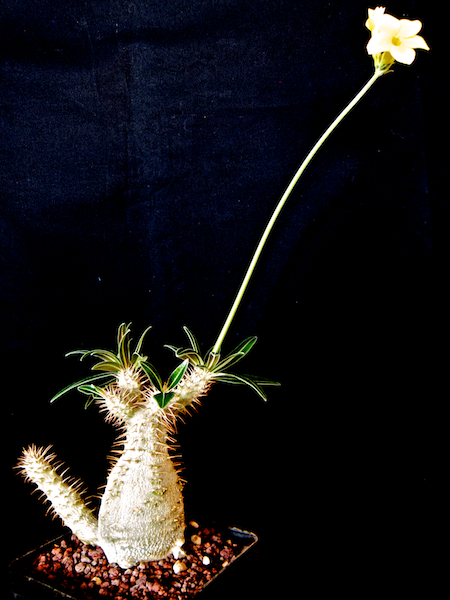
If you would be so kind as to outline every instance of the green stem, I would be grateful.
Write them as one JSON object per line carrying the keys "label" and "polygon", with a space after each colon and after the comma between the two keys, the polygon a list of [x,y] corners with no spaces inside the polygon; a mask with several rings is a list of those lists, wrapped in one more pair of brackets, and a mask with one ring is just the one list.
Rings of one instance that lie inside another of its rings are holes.
{"label": "green stem", "polygon": [[265,229],[254,254],[246,273],[227,318],[212,350],[213,353],[218,353],[227,332],[238,308],[255,267],[272,228],[278,216],[300,177],[318,150],[333,131],[350,111],[365,94],[373,84],[384,71],[376,70],[374,74],[359,92],[337,117],[319,139],[306,157],[289,184],[275,209],[270,220]]}

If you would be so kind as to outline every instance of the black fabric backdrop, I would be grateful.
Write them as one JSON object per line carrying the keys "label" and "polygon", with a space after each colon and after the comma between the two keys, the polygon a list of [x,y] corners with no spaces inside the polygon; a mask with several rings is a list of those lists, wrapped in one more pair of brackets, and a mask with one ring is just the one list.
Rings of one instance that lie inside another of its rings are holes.
{"label": "black fabric backdrop", "polygon": [[[48,399],[63,386],[88,374],[74,359],[63,358],[69,349],[113,347],[118,324],[132,321],[136,337],[148,324],[154,325],[144,350],[164,374],[176,365],[165,344],[184,345],[183,324],[195,333],[205,349],[213,345],[261,233],[277,201],[302,159],[321,133],[372,74],[372,62],[365,52],[367,3],[360,1],[333,3],[320,0],[216,0],[132,1],[2,0],[1,5],[1,263],[3,390],[7,442],[6,477],[12,523],[8,552],[11,558],[61,530],[12,469],[24,444],[50,445],[93,492],[103,484],[113,432],[93,407],[86,412],[76,394],[49,407]],[[348,587],[354,581],[355,565],[369,565],[369,580],[390,567],[384,549],[403,547],[405,530],[421,560],[438,521],[439,487],[447,475],[443,411],[445,401],[447,317],[448,196],[441,191],[448,146],[438,148],[444,113],[437,72],[440,39],[433,2],[405,0],[388,4],[388,12],[424,22],[423,34],[433,50],[419,53],[412,67],[397,65],[394,74],[384,76],[339,127],[309,167],[279,219],[225,343],[225,351],[250,334],[260,339],[240,370],[280,380],[267,405],[246,389],[217,385],[196,415],[180,426],[179,438],[185,466],[187,518],[214,519],[256,531],[261,539],[258,560],[246,584],[273,588],[295,575],[295,590],[309,583]]]}

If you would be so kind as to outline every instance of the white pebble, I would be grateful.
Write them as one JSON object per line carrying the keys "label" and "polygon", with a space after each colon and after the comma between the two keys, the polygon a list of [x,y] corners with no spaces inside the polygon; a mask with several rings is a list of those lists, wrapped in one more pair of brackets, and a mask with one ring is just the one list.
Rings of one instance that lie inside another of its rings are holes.
{"label": "white pebble", "polygon": [[209,565],[211,561],[210,562],[210,558],[207,556],[203,556],[202,562],[205,566]]}
{"label": "white pebble", "polygon": [[187,566],[184,562],[177,560],[173,566],[173,571],[177,574],[183,571],[187,570]]}

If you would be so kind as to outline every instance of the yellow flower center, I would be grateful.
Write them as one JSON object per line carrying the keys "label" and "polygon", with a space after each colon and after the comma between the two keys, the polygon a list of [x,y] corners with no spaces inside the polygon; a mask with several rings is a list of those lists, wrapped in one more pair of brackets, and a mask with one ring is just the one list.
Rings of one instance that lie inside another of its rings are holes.
{"label": "yellow flower center", "polygon": [[401,42],[400,38],[396,37],[393,37],[392,40],[392,44],[395,46],[400,46],[402,42]]}

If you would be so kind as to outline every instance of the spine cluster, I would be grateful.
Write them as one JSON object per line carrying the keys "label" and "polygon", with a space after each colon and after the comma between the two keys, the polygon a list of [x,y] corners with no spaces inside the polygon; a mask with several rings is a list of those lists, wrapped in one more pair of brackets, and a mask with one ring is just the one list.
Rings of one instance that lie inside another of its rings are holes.
{"label": "spine cluster", "polygon": [[51,504],[53,510],[82,542],[88,544],[97,545],[97,520],[90,509],[86,505],[79,491],[81,483],[77,484],[66,479],[58,472],[62,465],[55,465],[55,455],[50,453],[50,449],[38,449],[32,446],[23,452],[19,465],[24,476],[35,484],[44,494],[46,498]]}

